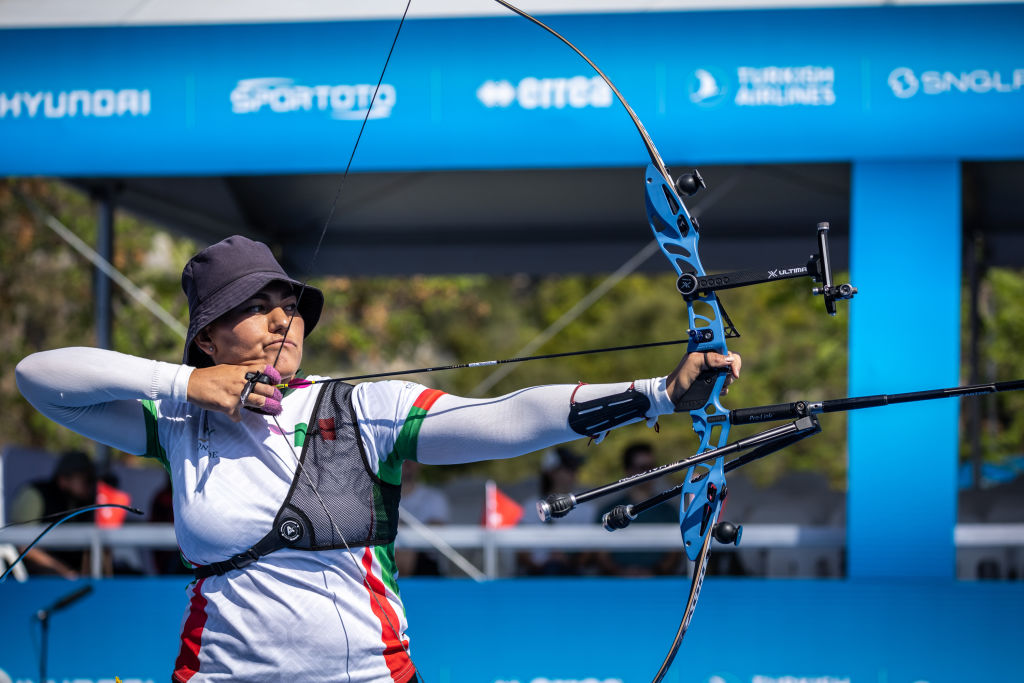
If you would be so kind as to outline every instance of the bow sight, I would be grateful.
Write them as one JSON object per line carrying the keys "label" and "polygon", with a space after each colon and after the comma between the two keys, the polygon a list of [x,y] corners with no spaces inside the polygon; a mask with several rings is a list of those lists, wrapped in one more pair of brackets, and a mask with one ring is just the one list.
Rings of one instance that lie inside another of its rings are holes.
{"label": "bow sight", "polygon": [[[830,227],[829,222],[820,222],[817,226],[818,253],[810,255],[804,265],[785,266],[729,272],[712,275],[699,275],[692,270],[681,274],[677,279],[676,287],[686,301],[690,302],[715,291],[806,276],[821,285],[812,289],[812,294],[823,296],[827,313],[832,316],[836,315],[835,301],[852,299],[857,292],[857,288],[848,283],[837,285],[833,283],[828,235]],[[682,195],[691,196],[707,185],[698,170],[679,175],[673,185]],[[728,336],[739,336],[732,327]]]}

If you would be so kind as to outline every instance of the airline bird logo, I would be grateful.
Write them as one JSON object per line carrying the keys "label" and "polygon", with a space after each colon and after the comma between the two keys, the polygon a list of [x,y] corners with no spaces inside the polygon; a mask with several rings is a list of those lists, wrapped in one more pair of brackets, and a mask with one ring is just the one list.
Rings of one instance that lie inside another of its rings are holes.
{"label": "airline bird logo", "polygon": [[715,77],[708,71],[704,69],[697,69],[694,73],[695,87],[691,87],[691,91],[690,98],[692,102],[697,103],[704,102],[712,98],[719,96],[722,92]]}

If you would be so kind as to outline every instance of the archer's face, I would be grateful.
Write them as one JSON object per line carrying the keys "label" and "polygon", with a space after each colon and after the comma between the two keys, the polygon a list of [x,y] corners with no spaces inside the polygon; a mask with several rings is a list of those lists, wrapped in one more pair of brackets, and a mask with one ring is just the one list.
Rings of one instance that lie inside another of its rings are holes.
{"label": "archer's face", "polygon": [[[285,380],[293,377],[301,362],[304,331],[304,320],[297,312],[297,299],[290,286],[282,283],[272,283],[241,304],[216,320],[197,336],[198,345],[211,356],[216,364],[240,364],[252,361],[260,361],[275,366]],[[293,315],[294,320],[288,330],[289,320]]]}

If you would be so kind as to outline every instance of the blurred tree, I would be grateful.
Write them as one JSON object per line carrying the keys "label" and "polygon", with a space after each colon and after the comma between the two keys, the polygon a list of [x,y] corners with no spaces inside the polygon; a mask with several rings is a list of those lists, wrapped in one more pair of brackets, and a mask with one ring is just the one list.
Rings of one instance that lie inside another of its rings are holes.
{"label": "blurred tree", "polygon": [[[96,244],[96,210],[87,197],[59,183],[37,179],[9,179],[0,182],[0,384],[5,419],[0,424],[0,443],[16,443],[54,449],[89,448],[89,441],[44,419],[17,393],[13,368],[21,358],[40,349],[95,344],[92,265],[49,229],[24,199],[54,216],[88,244]],[[166,233],[122,211],[116,220],[114,265],[179,320],[187,323],[187,306],[180,292],[180,267],[195,246],[187,240],[169,238]],[[119,288],[113,287],[113,342],[115,349],[147,357],[180,362],[180,339]]]}
{"label": "blurred tree", "polygon": [[[1020,351],[1024,346],[1024,273],[1002,268],[993,268],[988,271],[980,289],[980,307],[982,327],[980,336],[981,380],[985,382],[1024,378],[1024,355]],[[997,460],[1003,457],[1024,454],[1024,392],[1013,392],[972,399],[984,401],[982,433],[983,454],[986,460]],[[965,311],[963,329],[964,353],[967,354],[968,325]],[[967,439],[961,439],[961,456],[969,457]],[[966,291],[962,301],[968,301]]]}
{"label": "blurred tree", "polygon": [[[515,354],[596,286],[603,277],[577,276],[519,276],[498,278],[478,276],[375,278],[328,277],[312,281],[324,290],[328,304],[316,332],[307,342],[304,366],[308,372],[334,376],[500,358]],[[89,199],[59,183],[34,179],[0,180],[0,399],[6,419],[0,425],[0,441],[56,449],[86,446],[85,440],[39,416],[16,392],[13,369],[19,359],[40,349],[93,344],[92,266],[50,231],[20,200],[15,192],[31,197],[88,243],[95,243],[96,213]],[[792,280],[722,293],[722,301],[743,336],[729,345],[745,357],[745,373],[724,402],[728,406],[749,406],[802,399],[817,400],[846,395],[846,305],[834,319],[824,314],[821,301],[809,296],[810,281]],[[537,352],[545,353],[685,337],[686,312],[670,275],[628,276]],[[185,325],[188,307],[180,291],[180,268],[201,245],[175,237],[122,211],[115,224],[115,265]],[[524,363],[487,393],[493,395],[535,384],[617,381],[663,375],[677,364],[682,346]],[[1024,358],[1017,351],[1024,342],[1024,276],[1019,272],[992,269],[985,280],[984,341],[990,379],[1024,377]],[[619,454],[628,441],[649,440],[664,463],[692,454],[696,444],[687,415],[663,417],[659,434],[638,425],[614,432],[600,445],[573,444],[588,459],[580,478],[589,485],[619,477]],[[765,484],[788,470],[825,472],[834,488],[844,488],[846,470],[845,415],[823,416],[823,433],[745,469],[750,478]],[[117,351],[180,363],[182,340],[116,287],[114,291],[114,344]],[[992,398],[985,438],[986,458],[1020,450],[1024,431],[1024,395],[1007,394]],[[509,481],[536,474],[539,455],[512,460],[426,470],[425,478],[435,480],[472,473]],[[483,368],[408,378],[454,393],[468,396],[495,368]],[[734,429],[734,439],[758,430],[754,426]]]}

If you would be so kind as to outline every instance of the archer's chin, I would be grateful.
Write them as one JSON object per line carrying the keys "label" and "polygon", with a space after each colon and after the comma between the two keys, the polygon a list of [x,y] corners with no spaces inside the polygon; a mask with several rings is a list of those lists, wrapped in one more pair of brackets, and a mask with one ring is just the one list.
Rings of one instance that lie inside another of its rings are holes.
{"label": "archer's chin", "polygon": [[292,376],[298,369],[301,363],[302,352],[294,347],[285,347],[278,358],[277,347],[272,347],[266,355],[266,363],[274,366],[283,377]]}

